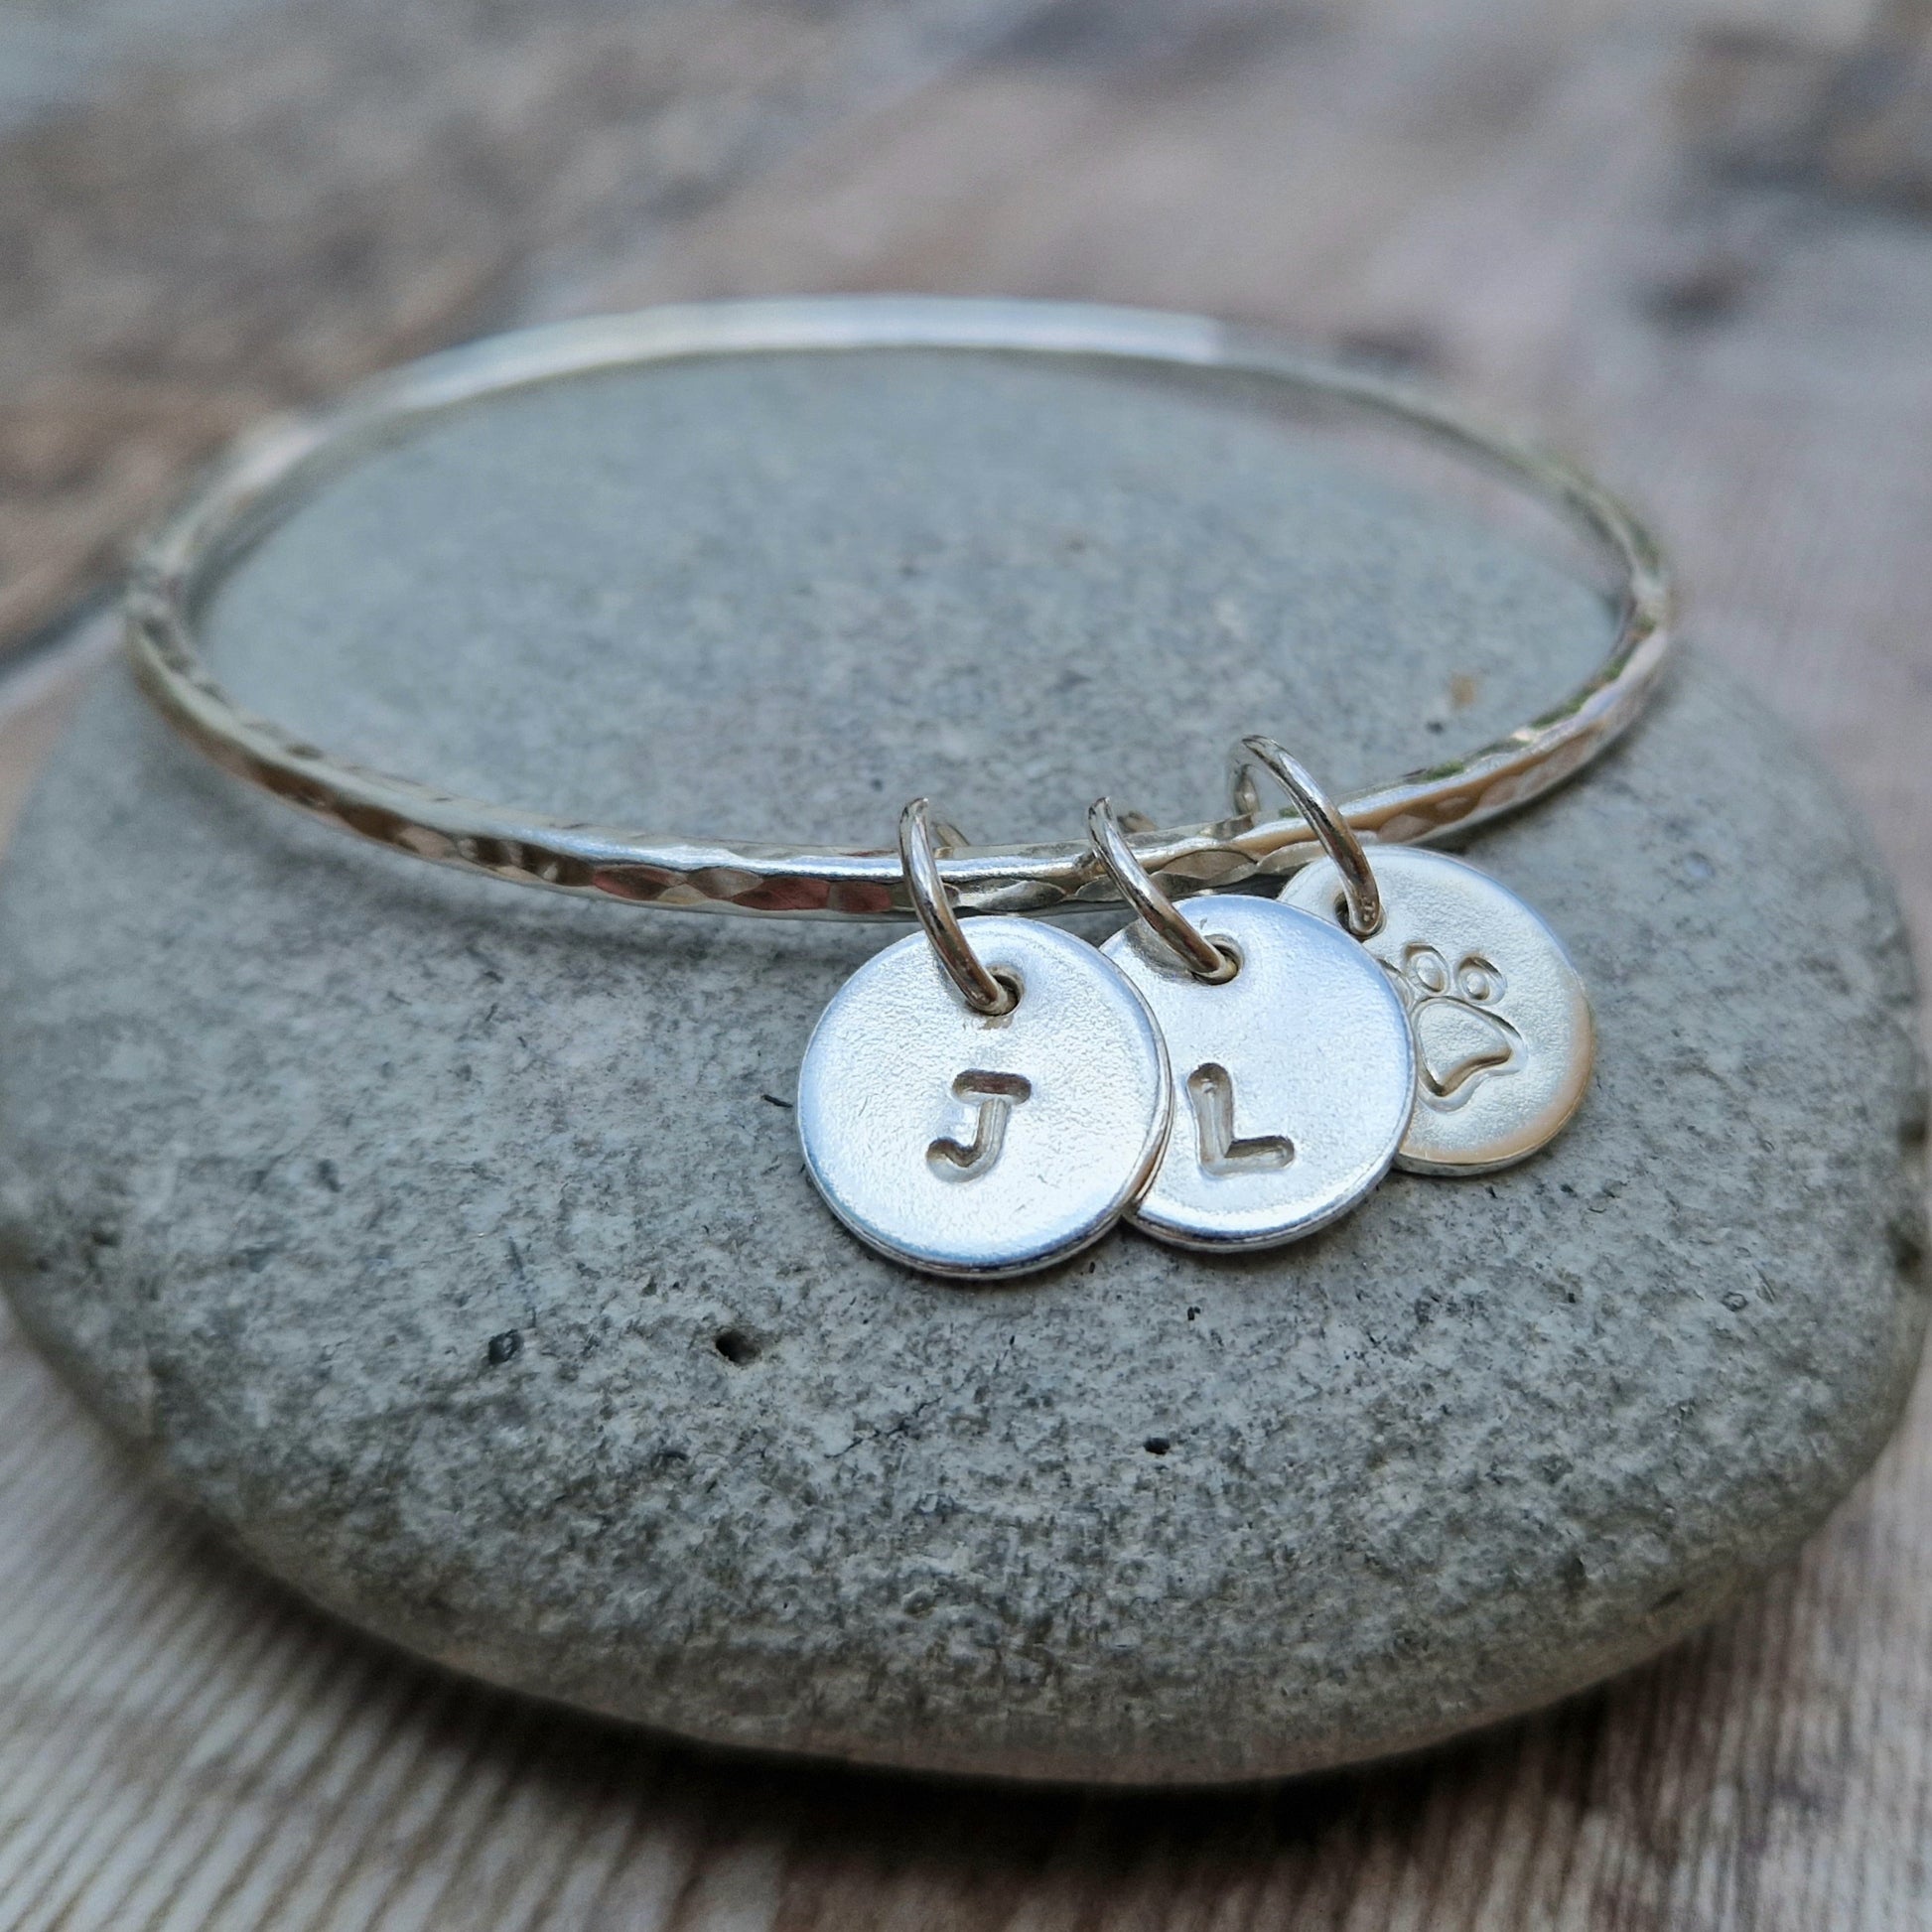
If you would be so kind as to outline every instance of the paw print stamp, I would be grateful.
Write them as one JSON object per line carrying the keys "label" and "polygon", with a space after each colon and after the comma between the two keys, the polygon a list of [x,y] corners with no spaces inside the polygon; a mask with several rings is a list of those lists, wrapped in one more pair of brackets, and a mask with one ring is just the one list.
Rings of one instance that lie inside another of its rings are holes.
{"label": "paw print stamp", "polygon": [[1442,951],[1425,941],[1406,945],[1391,973],[1407,1008],[1416,1041],[1421,1100],[1440,1112],[1452,1112],[1465,1106],[1487,1080],[1514,1073],[1521,1068],[1527,1055],[1522,1034],[1496,1011],[1506,986],[1500,970],[1479,952],[1466,952],[1451,966]]}
{"label": "paw print stamp", "polygon": [[[1376,846],[1373,871],[1383,898],[1384,924],[1367,942],[1408,1011],[1418,1065],[1415,1105],[1397,1165],[1413,1173],[1467,1176],[1497,1172],[1539,1151],[1558,1135],[1584,1102],[1594,1060],[1594,1027],[1583,983],[1555,933],[1529,906],[1495,880],[1459,859],[1421,847]],[[1286,901],[1339,922],[1342,901],[1340,873],[1324,858],[1299,872],[1282,895]]]}

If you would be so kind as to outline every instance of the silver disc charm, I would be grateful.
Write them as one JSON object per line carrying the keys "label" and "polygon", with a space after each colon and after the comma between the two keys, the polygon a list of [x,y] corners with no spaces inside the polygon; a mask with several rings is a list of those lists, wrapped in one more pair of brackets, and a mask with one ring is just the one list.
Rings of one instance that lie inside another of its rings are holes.
{"label": "silver disc charm", "polygon": [[1129,1216],[1143,1231],[1182,1246],[1224,1250],[1268,1246],[1311,1233],[1359,1203],[1386,1173],[1408,1123],[1416,1086],[1410,1027],[1388,980],[1354,941],[1327,923],[1264,898],[1204,895],[1176,907],[1195,928],[1239,959],[1239,972],[1218,985],[1196,978],[1137,920],[1102,948],[1141,992],[1166,1036],[1175,1100],[1168,1145],[1150,1185]]}
{"label": "silver disc charm", "polygon": [[[1583,983],[1555,934],[1529,906],[1488,875],[1457,859],[1414,847],[1375,847],[1372,862],[1384,904],[1383,924],[1361,944],[1383,967],[1408,1011],[1417,1045],[1419,1100],[1397,1163],[1410,1171],[1449,1175],[1486,1173],[1520,1161],[1554,1139],[1581,1105],[1594,1060],[1593,1025]],[[1281,896],[1281,901],[1340,925],[1340,874],[1325,858],[1300,872]]]}
{"label": "silver disc charm", "polygon": [[922,933],[897,941],[861,967],[827,1006],[807,1045],[799,1080],[797,1118],[807,1169],[836,1215],[860,1237],[897,1262],[940,1275],[992,1277],[1024,1273],[1068,1256],[1106,1232],[1145,1183],[1165,1142],[1171,1100],[1162,1038],[1134,988],[1090,946],[1057,930],[1014,916],[971,920],[972,949],[995,976],[1020,991],[1009,1013],[981,1015],[959,996]]}

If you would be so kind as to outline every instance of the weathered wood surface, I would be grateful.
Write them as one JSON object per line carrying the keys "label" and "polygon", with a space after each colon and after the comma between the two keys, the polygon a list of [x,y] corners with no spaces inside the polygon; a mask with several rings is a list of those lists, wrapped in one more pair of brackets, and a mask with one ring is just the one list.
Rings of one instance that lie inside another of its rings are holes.
{"label": "weathered wood surface", "polygon": [[[125,83],[0,147],[0,621],[22,627],[56,608],[209,440],[257,410],[483,322],[622,299],[798,287],[908,286],[1085,294],[1221,310],[1405,361],[1568,441],[1646,502],[1687,563],[1697,633],[1751,674],[1833,759],[1899,870],[1923,951],[1932,929],[1932,96],[1927,8],[1833,0],[1545,7],[1526,0],[1411,0],[1381,8],[1066,0],[934,6],[916,33],[887,5],[498,9],[469,0],[380,9],[335,0],[245,23],[175,75]],[[1113,1798],[977,1791],[710,1759],[457,1683],[342,1632],[232,1563],[128,1470],[23,1343],[0,1351],[0,1926],[56,1928],[1756,1928],[1932,1926],[1932,1400],[1923,1395],[1879,1467],[1802,1558],[1702,1640],[1586,1700],[1416,1763],[1242,1795]],[[29,720],[0,743],[0,773],[19,774],[45,729]]]}

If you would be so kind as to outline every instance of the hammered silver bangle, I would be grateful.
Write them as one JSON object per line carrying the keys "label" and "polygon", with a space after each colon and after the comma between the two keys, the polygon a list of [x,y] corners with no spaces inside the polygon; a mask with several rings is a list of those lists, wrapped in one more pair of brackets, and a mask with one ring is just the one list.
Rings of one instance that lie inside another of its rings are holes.
{"label": "hammered silver bangle", "polygon": [[[1341,799],[1346,824],[1386,845],[1428,841],[1518,807],[1571,776],[1630,725],[1655,687],[1668,652],[1671,596],[1667,570],[1649,533],[1612,495],[1564,461],[1375,374],[1308,357],[1261,335],[1201,318],[1081,305],[904,296],[703,303],[539,328],[444,352],[371,382],[333,410],[274,422],[240,444],[140,550],[127,594],[128,643],[140,681],[163,713],[216,763],[307,813],[382,846],[511,883],[679,910],[795,917],[896,918],[913,914],[899,851],[712,838],[602,827],[463,797],[336,758],[236,704],[204,664],[197,637],[198,612],[224,571],[312,489],[371,446],[440,413],[537,383],[619,368],[756,354],[909,349],[967,351],[1227,372],[1413,431],[1538,499],[1591,544],[1615,575],[1616,634],[1608,657],[1582,686],[1500,740]],[[1323,849],[1303,816],[1238,810],[1232,818],[1130,834],[1131,855],[1171,898],[1260,886],[1295,872]],[[1086,840],[976,847],[947,837],[936,859],[939,882],[962,911],[1035,914],[1121,898],[1113,877]]]}

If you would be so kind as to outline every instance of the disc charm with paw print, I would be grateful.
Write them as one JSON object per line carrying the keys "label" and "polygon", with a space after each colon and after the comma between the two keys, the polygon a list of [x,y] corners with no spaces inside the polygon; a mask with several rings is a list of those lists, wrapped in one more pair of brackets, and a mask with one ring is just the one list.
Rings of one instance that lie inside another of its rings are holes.
{"label": "disc charm with paw print", "polygon": [[1145,1232],[1177,1245],[1206,1250],[1258,1248],[1297,1239],[1330,1223],[1360,1202],[1386,1173],[1408,1123],[1415,1092],[1415,1056],[1403,1008],[1385,976],[1353,940],[1327,923],[1264,898],[1204,895],[1173,909],[1239,964],[1233,976],[1214,983],[1197,976],[1140,920],[1101,948],[1143,995],[1166,1036],[1174,1090],[1173,1121],[1161,1165],[1129,1218]]}
{"label": "disc charm with paw print", "polygon": [[[1536,912],[1490,876],[1455,858],[1412,847],[1377,847],[1371,860],[1383,901],[1383,923],[1362,944],[1384,969],[1407,1009],[1418,1051],[1418,1101],[1397,1165],[1422,1173],[1474,1175],[1508,1167],[1548,1144],[1574,1116],[1587,1090],[1594,1058],[1594,1029],[1583,983],[1558,938]],[[1325,858],[1302,870],[1281,895],[1281,902],[1343,925],[1340,873]]]}
{"label": "disc charm with paw print", "polygon": [[899,1263],[941,1276],[996,1277],[1025,1273],[1070,1256],[1106,1232],[1144,1186],[1166,1140],[1171,1087],[1162,1037],[1134,987],[1090,946],[1055,929],[1015,917],[982,917],[967,922],[974,954],[1016,996],[1008,1012],[980,1013],[961,997],[923,934],[900,940],[864,964],[829,1003],[806,1047],[798,1088],[797,1121],[808,1171],[834,1212],[859,1237]]}

